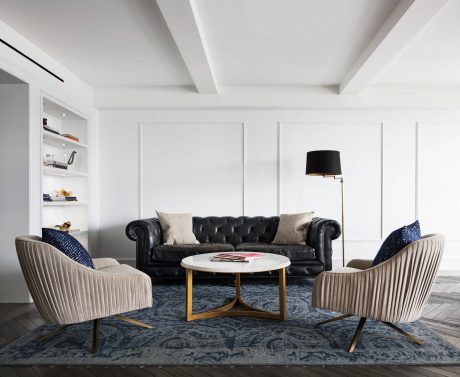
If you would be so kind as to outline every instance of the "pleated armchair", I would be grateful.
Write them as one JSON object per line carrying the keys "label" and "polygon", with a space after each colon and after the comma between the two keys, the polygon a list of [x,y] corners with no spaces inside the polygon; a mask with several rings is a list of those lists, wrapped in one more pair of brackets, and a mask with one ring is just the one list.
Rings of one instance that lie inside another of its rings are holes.
{"label": "pleated armchair", "polygon": [[119,319],[147,328],[153,327],[120,314],[152,306],[152,286],[150,277],[128,265],[119,264],[114,258],[93,258],[95,269],[87,267],[71,259],[59,250],[48,244],[41,241],[41,237],[31,236],[21,236],[16,238],[16,248],[20,265],[31,295],[40,314],[47,322],[62,325],[60,328],[42,337],[47,338],[65,330],[69,325],[94,320],[92,353],[98,352],[100,321],[104,317],[114,316]]}
{"label": "pleated armchair", "polygon": [[425,236],[421,239],[410,244],[393,257],[386,261],[372,267],[372,260],[353,260],[348,263],[347,267],[320,274],[314,282],[312,301],[314,307],[325,309],[345,314],[319,323],[321,325],[352,316],[357,316],[361,317],[354,336],[348,349],[352,353],[360,339],[361,331],[367,319],[372,319],[380,321],[419,344],[424,342],[395,325],[397,324],[413,322],[421,317],[423,308],[427,301],[439,267],[444,246],[444,236],[437,234]]}

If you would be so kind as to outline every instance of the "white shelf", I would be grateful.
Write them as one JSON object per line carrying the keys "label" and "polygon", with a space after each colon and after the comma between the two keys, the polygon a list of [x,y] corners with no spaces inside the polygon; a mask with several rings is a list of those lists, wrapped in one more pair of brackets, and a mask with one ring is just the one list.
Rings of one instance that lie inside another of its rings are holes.
{"label": "white shelf", "polygon": [[77,235],[84,234],[88,233],[88,229],[82,229],[78,231],[70,231],[69,234],[73,235]]}
{"label": "white shelf", "polygon": [[87,145],[59,135],[53,133],[45,130],[43,130],[43,143],[46,144],[61,148],[64,148],[68,146],[74,146],[82,148],[88,148],[88,146]]}
{"label": "white shelf", "polygon": [[88,204],[83,202],[75,201],[64,201],[46,202],[44,200],[43,205],[44,206],[87,206]]}
{"label": "white shelf", "polygon": [[43,174],[46,175],[56,176],[65,177],[87,177],[88,175],[87,173],[69,170],[65,169],[61,169],[48,166],[43,166]]}
{"label": "white shelf", "polygon": [[[72,230],[68,233],[71,235],[76,235],[88,233],[88,229],[81,229],[77,231]],[[58,229],[52,226],[45,226],[45,228],[55,229],[58,230]]]}

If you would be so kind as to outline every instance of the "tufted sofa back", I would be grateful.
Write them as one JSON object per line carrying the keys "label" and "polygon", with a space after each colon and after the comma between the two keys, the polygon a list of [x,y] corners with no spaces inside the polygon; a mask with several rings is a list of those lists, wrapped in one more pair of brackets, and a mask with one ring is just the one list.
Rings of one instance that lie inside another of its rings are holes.
{"label": "tufted sofa back", "polygon": [[227,243],[235,245],[247,242],[258,242],[269,243],[273,241],[279,224],[279,217],[248,217],[243,216],[239,217],[193,217],[193,231],[195,235],[200,243]]}

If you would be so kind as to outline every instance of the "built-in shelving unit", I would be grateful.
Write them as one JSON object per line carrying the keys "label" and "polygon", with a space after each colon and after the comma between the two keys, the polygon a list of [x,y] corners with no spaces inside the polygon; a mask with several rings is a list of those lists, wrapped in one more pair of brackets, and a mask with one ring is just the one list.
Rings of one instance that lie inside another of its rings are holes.
{"label": "built-in shelving unit", "polygon": [[[56,100],[43,96],[42,101],[42,118],[39,125],[42,131],[42,143],[41,147],[42,157],[42,190],[41,195],[48,194],[53,197],[58,190],[63,189],[72,193],[77,199],[76,201],[42,201],[42,227],[51,227],[69,221],[73,224],[71,228],[79,231],[70,231],[84,246],[88,248],[89,226],[89,181],[90,177],[89,170],[89,128],[88,119],[83,115]],[[46,119],[46,126],[58,133],[48,131],[43,128],[43,119]],[[55,161],[64,168],[49,166],[50,161]],[[62,135],[67,134],[74,136],[78,141]],[[73,152],[75,152],[73,162],[69,164]]]}

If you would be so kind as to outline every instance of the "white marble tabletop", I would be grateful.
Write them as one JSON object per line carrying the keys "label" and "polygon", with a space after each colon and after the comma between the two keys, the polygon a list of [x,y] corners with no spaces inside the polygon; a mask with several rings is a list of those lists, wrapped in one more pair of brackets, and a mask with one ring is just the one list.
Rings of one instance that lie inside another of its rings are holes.
{"label": "white marble tabletop", "polygon": [[[289,258],[281,255],[266,253],[259,253],[263,254],[262,258],[250,261],[251,262],[232,262],[212,261],[212,258],[219,253],[207,253],[187,257],[181,260],[181,266],[187,269],[209,272],[222,273],[249,273],[269,271],[281,269],[287,267],[291,264]],[[245,252],[237,252],[241,254]]]}

